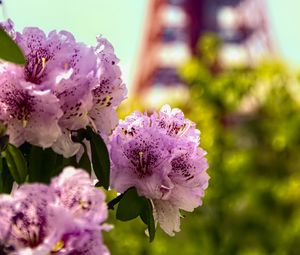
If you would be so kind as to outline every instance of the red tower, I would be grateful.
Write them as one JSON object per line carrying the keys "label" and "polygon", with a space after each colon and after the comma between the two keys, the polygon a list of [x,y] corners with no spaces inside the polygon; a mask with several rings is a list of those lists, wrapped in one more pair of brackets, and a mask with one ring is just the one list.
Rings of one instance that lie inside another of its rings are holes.
{"label": "red tower", "polygon": [[229,54],[232,62],[237,60],[232,57],[241,58],[248,63],[256,62],[263,54],[272,52],[272,45],[265,4],[263,0],[153,0],[149,0],[149,6],[145,24],[144,35],[142,43],[134,85],[135,92],[144,92],[156,86],[161,86],[165,87],[182,85],[182,82],[177,72],[178,67],[194,53],[197,42],[203,33],[208,32],[213,32],[219,35],[224,41],[224,46],[220,53],[222,60],[226,62]]}

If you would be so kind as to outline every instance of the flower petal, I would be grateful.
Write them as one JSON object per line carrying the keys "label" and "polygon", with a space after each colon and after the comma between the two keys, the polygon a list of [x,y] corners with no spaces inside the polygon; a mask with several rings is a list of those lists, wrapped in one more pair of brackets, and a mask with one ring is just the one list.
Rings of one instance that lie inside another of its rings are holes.
{"label": "flower petal", "polygon": [[0,117],[8,126],[8,133],[10,136],[10,142],[18,146],[26,141],[34,145],[40,146],[45,148],[50,147],[61,133],[60,127],[58,125],[58,119],[61,117],[62,113],[59,106],[57,98],[49,91],[36,91],[31,83],[22,82],[16,79],[11,72],[4,72],[0,79],[0,98],[1,106]]}
{"label": "flower petal", "polygon": [[179,232],[180,230],[180,215],[179,208],[173,205],[170,201],[164,200],[153,200],[154,210],[153,208],[154,220],[158,222],[160,226],[168,235],[173,236],[175,235],[175,232]]}
{"label": "flower petal", "polygon": [[73,216],[77,218],[86,219],[91,225],[96,224],[101,224],[107,217],[107,207],[105,203],[104,204],[105,198],[104,193],[95,188],[92,188],[92,183],[90,178],[88,174],[84,171],[80,171],[70,167],[69,167],[64,169],[63,173],[58,177],[54,178],[51,185],[58,195],[60,200],[60,205],[65,207],[69,209],[73,214]]}

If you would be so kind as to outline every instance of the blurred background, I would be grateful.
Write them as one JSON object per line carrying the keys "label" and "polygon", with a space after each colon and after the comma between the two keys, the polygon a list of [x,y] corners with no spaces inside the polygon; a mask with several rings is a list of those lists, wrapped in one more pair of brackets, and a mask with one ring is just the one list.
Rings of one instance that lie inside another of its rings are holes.
{"label": "blurred background", "polygon": [[183,213],[182,231],[172,238],[158,230],[156,239],[152,244],[148,243],[143,224],[138,220],[128,223],[112,221],[116,228],[104,236],[112,254],[137,254],[237,255],[300,255],[300,59],[300,37],[297,28],[300,23],[300,0],[294,0],[110,0],[48,0],[2,0],[3,19],[10,17],[19,31],[25,26],[38,26],[47,31],[54,29],[65,29],[73,32],[77,40],[93,45],[97,34],[101,33],[111,41],[120,59],[124,81],[128,84],[129,97],[119,109],[120,117],[124,117],[135,109],[151,111],[166,103],[182,109],[188,118],[196,122],[201,132],[201,145],[208,153],[211,180],[204,199],[204,204],[193,213]]}

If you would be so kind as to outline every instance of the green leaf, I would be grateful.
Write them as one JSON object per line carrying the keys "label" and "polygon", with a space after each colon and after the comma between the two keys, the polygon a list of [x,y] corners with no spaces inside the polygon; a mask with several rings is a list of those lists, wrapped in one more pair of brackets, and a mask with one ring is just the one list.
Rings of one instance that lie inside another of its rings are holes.
{"label": "green leaf", "polygon": [[1,27],[0,29],[0,58],[4,60],[18,64],[24,65],[25,63],[25,58],[23,54],[21,49],[19,47],[10,37]]}
{"label": "green leaf", "polygon": [[12,176],[15,181],[19,184],[25,182],[28,172],[27,163],[25,159],[20,150],[13,145],[12,144],[8,144],[6,150],[2,153],[5,158],[7,165]]}
{"label": "green leaf", "polygon": [[136,189],[134,188],[129,188],[124,194],[118,205],[116,216],[116,218],[122,221],[128,221],[133,219],[139,216],[145,206],[147,206],[147,199],[138,195]]}
{"label": "green leaf", "polygon": [[58,155],[57,156],[54,168],[52,170],[50,176],[50,178],[56,176],[60,174],[64,168],[68,166],[72,166],[76,168],[78,167],[78,164],[76,160],[76,156],[71,157],[69,158],[65,158],[61,155],[56,154]]}
{"label": "green leaf", "polygon": [[0,136],[0,153],[3,151],[5,151],[7,147],[9,140],[9,136],[7,135],[2,135],[4,136]]}
{"label": "green leaf", "polygon": [[4,125],[4,123],[0,122],[0,137],[1,137],[6,134],[7,127],[8,126]]}
{"label": "green leaf", "polygon": [[14,180],[10,173],[10,172],[6,163],[5,159],[0,157],[0,193],[5,193],[9,194],[11,192]]}
{"label": "green leaf", "polygon": [[113,200],[108,203],[109,209],[113,209],[114,205],[119,202],[117,210],[116,218],[122,221],[128,221],[133,219],[139,216],[142,220],[147,226],[149,235],[149,241],[151,242],[154,240],[156,228],[155,230],[155,224],[153,216],[153,210],[152,205],[150,200],[144,197],[140,197],[137,193],[136,188],[132,187],[122,194]]}
{"label": "green leaf", "polygon": [[150,201],[151,200],[147,200],[147,202],[145,206],[143,208],[140,214],[140,216],[143,222],[147,225],[148,229],[149,236],[149,240],[151,243],[154,239],[155,235],[156,228],[155,230],[155,225],[153,215],[153,210],[152,205]]}
{"label": "green leaf", "polygon": [[85,150],[81,158],[80,159],[79,164],[78,162],[78,167],[81,168],[85,170],[90,174],[91,174],[91,163],[88,155],[86,151],[87,150]]}
{"label": "green leaf", "polygon": [[29,158],[29,182],[38,182],[49,183],[51,179],[52,176],[53,178],[53,172],[55,172],[57,165],[57,158],[58,156],[51,148],[45,149],[40,148],[42,147],[32,146],[30,151]]}
{"label": "green leaf", "polygon": [[87,129],[87,137],[86,137],[90,142],[91,147],[92,159],[93,169],[99,181],[100,185],[104,187],[106,189],[108,189],[109,185],[110,169],[110,163],[109,154],[105,143],[101,137],[101,136],[93,132],[93,131],[89,126]]}
{"label": "green leaf", "polygon": [[85,138],[86,138],[87,134],[87,130],[85,129],[78,129],[80,130],[72,131],[71,136],[72,141],[76,143],[82,143]]}
{"label": "green leaf", "polygon": [[[126,193],[123,193],[119,195],[112,200],[107,203],[107,205],[109,210],[113,210],[115,209],[114,206],[119,203],[125,194]],[[95,185],[96,188],[98,183]]]}

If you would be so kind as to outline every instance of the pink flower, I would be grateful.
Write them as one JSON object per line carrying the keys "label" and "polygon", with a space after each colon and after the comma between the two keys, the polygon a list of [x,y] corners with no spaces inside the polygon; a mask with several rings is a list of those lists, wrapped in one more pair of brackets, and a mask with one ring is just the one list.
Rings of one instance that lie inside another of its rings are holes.
{"label": "pink flower", "polygon": [[208,165],[205,156],[206,152],[199,147],[199,141],[200,131],[195,128],[195,124],[185,118],[182,112],[178,109],[172,109],[168,106],[164,106],[159,113],[154,113],[150,116],[144,115],[138,112],[134,113],[121,122],[112,135],[110,144],[111,148],[111,158],[112,162],[111,177],[112,187],[121,193],[132,187],[136,187],[138,194],[152,200],[154,212],[154,217],[164,231],[170,235],[173,235],[180,230],[180,210],[191,211],[202,204],[202,199],[204,192],[208,185],[209,176],[206,172]]}
{"label": "pink flower", "polygon": [[33,89],[34,85],[23,80],[19,79],[20,74],[18,69],[12,70],[8,67],[0,74],[0,118],[8,127],[7,132],[10,136],[10,142],[18,146],[26,141],[31,143],[31,144],[43,147],[50,147],[57,138],[61,134],[61,130],[58,124],[58,121],[62,115],[58,99],[49,90],[45,91],[40,91]]}
{"label": "pink flower", "polygon": [[57,254],[61,255],[68,254],[92,255],[93,254],[105,255],[109,253],[102,241],[102,231],[109,229],[103,224],[107,217],[107,208],[105,202],[105,196],[101,191],[93,187],[91,182],[87,173],[82,170],[67,167],[59,177],[53,179],[50,186],[39,184],[25,184],[15,190],[11,196],[5,195],[0,195],[0,243],[4,245],[4,251],[8,254],[31,254],[36,255]]}
{"label": "pink flower", "polygon": [[[101,37],[97,38],[97,47],[90,47],[82,43],[77,42],[71,33],[64,31],[57,32],[53,31],[47,35],[38,28],[25,28],[22,33],[14,31],[12,22],[8,21],[0,24],[0,26],[4,27],[24,52],[26,63],[23,69],[12,64],[0,62],[0,74],[2,78],[0,82],[0,102],[2,107],[0,119],[9,126],[8,133],[11,138],[11,142],[18,146],[25,141],[42,147],[52,147],[54,151],[67,157],[73,156],[80,149],[80,145],[75,143],[71,139],[71,132],[92,125],[105,141],[117,124],[118,120],[116,112],[117,107],[126,95],[126,89],[121,79],[121,74],[117,58],[111,45],[107,40]],[[11,113],[8,109],[14,108],[13,104],[21,106],[21,111],[32,112],[24,117],[27,121],[19,121],[11,117]],[[24,105],[24,96],[14,97],[14,101],[7,98],[7,89],[22,91],[22,95],[34,96],[31,101]],[[40,136],[39,130],[45,133],[45,142]],[[50,114],[47,107],[51,103],[53,108]],[[8,88],[6,84],[13,84],[14,88]],[[44,101],[40,104],[32,102],[38,97],[35,101]],[[35,112],[39,113],[38,118],[33,112],[33,107]],[[52,133],[51,140],[46,134]],[[36,126],[24,125],[28,122]],[[48,126],[48,130],[44,130],[44,126]],[[54,123],[49,126],[49,122]]]}

